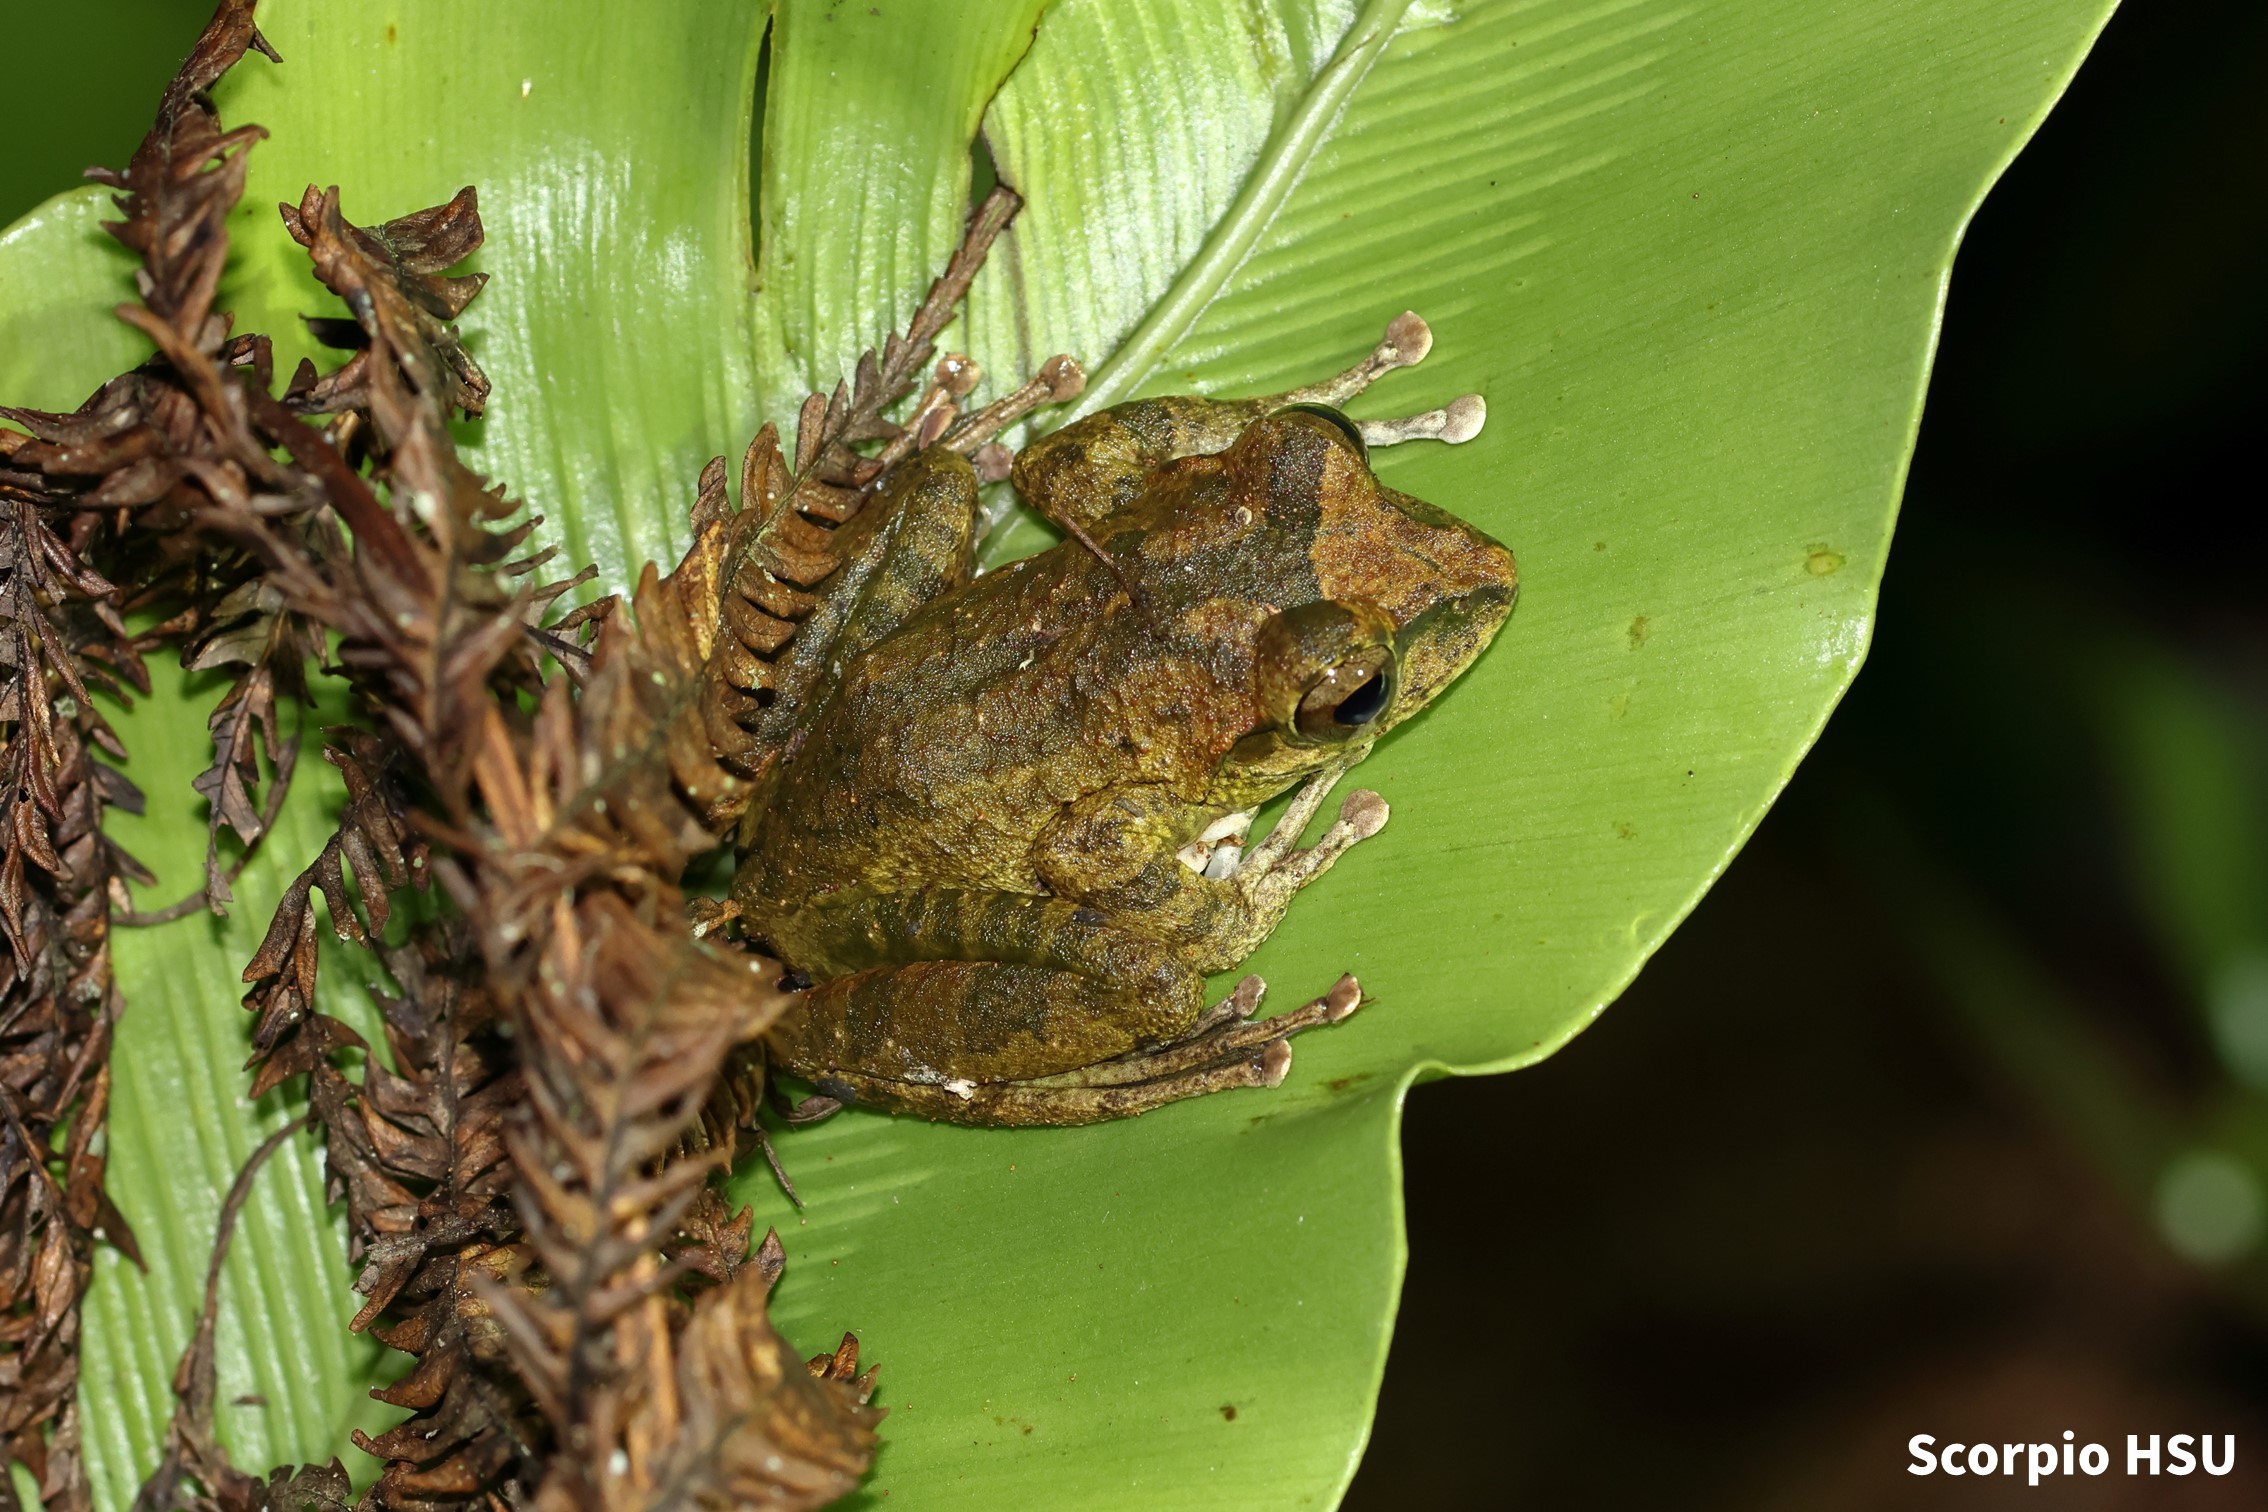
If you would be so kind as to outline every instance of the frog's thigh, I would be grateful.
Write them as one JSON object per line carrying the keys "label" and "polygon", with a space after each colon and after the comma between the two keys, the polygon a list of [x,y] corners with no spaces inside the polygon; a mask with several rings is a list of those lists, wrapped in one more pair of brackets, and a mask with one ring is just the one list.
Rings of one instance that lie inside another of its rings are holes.
{"label": "frog's thigh", "polygon": [[1178,458],[1226,451],[1245,427],[1269,412],[1269,400],[1217,401],[1182,395],[1127,402],[1093,414],[1038,440],[1019,453],[1011,475],[1018,492],[1028,504],[1050,519],[1089,525],[1135,502],[1149,470]]}
{"label": "frog's thigh", "polygon": [[964,1079],[977,1082],[1044,1076],[1089,1065],[1185,1033],[1202,1011],[1204,980],[1165,944],[1106,924],[1099,913],[1063,900],[967,890],[941,890],[864,900],[856,922],[865,960],[837,960],[844,973],[817,986],[773,1038],[787,1063],[797,1071],[850,1070],[905,1080]]}
{"label": "frog's thigh", "polygon": [[936,597],[968,580],[981,511],[976,475],[967,460],[942,448],[930,448],[901,465],[880,502],[872,540],[856,552],[828,597],[843,623],[838,634],[826,637],[833,661],[846,661],[884,637]]}
{"label": "frog's thigh", "polygon": [[[1159,1017],[1138,992],[1058,968],[1001,962],[927,961],[866,971],[812,988],[794,1022],[775,1032],[775,1046],[791,1068],[807,1076],[846,1071],[911,1083],[1017,1081],[1075,1070],[1128,1053],[1172,1030],[1141,1032]],[[1184,1030],[1196,1014],[1177,1007],[1169,1016]],[[1190,987],[1201,991],[1201,979],[1191,973]]]}

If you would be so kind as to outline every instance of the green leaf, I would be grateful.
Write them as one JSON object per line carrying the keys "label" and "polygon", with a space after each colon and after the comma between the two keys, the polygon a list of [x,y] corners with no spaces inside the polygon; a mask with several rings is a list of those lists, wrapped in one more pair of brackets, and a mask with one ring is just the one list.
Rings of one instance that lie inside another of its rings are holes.
{"label": "green leaf", "polygon": [[[498,392],[477,453],[613,578],[673,539],[697,469],[903,314],[950,249],[974,122],[1028,207],[972,296],[964,332],[997,387],[1061,348],[1096,375],[1090,403],[1151,391],[1265,392],[1341,366],[1406,306],[1432,321],[1436,355],[1356,406],[1379,414],[1482,391],[1493,417],[1478,442],[1382,454],[1389,481],[1473,519],[1520,552],[1525,597],[1497,646],[1442,704],[1389,739],[1360,776],[1394,803],[1394,822],[1312,891],[1254,963],[1292,1001],[1352,968],[1377,1000],[1347,1025],[1302,1039],[1290,1082],[1095,1130],[990,1134],[850,1115],[782,1143],[809,1206],[800,1219],[752,1172],[737,1187],[789,1242],[779,1321],[806,1348],[856,1327],[893,1410],[867,1504],[1308,1507],[1336,1498],[1364,1441],[1402,1269],[1395,1121],[1413,1077],[1529,1064],[1562,1044],[1616,994],[1742,843],[1822,723],[1862,657],[1955,243],[1982,194],[2046,111],[2108,13],[2108,0],[1722,0],[1477,0],[1463,8],[1060,0],[1030,29],[1032,7],[788,0],[775,24],[762,174],[763,276],[752,300],[744,149],[760,14],[750,5],[448,4],[428,0],[344,8],[294,0],[262,7],[286,65],[249,61],[222,90],[230,118],[264,123],[233,291],[245,328],[277,331],[319,303],[263,202],[339,181],[356,216],[387,217],[479,183],[496,279],[466,321]],[[171,1000],[137,967],[122,1058],[180,1018],[236,1035],[235,956]],[[29,266],[102,282],[53,234],[0,244],[0,320],[15,321]],[[144,785],[202,759],[191,715],[125,725]],[[276,1298],[234,1297],[256,1329],[311,1339],[290,1309],[333,1295],[274,1264]],[[101,1441],[106,1506],[155,1446],[139,1426]],[[226,1065],[191,1122],[246,1142]],[[163,1372],[110,1340],[109,1380],[154,1400]],[[306,1230],[249,1226],[247,1261],[305,1242]]]}
{"label": "green leaf", "polygon": [[0,393],[7,404],[53,410],[74,408],[100,383],[148,357],[152,345],[135,330],[100,313],[132,296],[133,258],[101,229],[108,200],[99,190],[81,189],[56,196],[0,234]]}
{"label": "green leaf", "polygon": [[1030,46],[1044,0],[892,5],[888,11],[831,0],[788,0],[776,7],[771,40],[774,62],[766,96],[760,225],[762,253],[755,304],[760,401],[766,418],[788,425],[806,392],[832,389],[863,351],[903,324],[960,238],[970,201],[970,142],[992,93]]}
{"label": "green leaf", "polygon": [[244,328],[275,336],[279,371],[317,351],[299,317],[343,311],[308,278],[305,254],[282,233],[275,206],[313,185],[341,185],[347,215],[366,224],[444,201],[464,184],[478,185],[489,241],[472,264],[515,293],[476,301],[464,322],[470,349],[496,385],[487,419],[466,429],[469,459],[548,517],[567,560],[602,562],[615,582],[645,559],[675,559],[699,470],[710,456],[745,444],[756,412],[746,147],[763,14],[754,5],[717,0],[672,5],[665,19],[643,5],[475,6],[421,0],[353,5],[267,0],[257,18],[285,64],[252,57],[215,90],[226,120],[264,124],[273,135],[253,151],[247,193],[230,229],[237,259],[220,298]]}

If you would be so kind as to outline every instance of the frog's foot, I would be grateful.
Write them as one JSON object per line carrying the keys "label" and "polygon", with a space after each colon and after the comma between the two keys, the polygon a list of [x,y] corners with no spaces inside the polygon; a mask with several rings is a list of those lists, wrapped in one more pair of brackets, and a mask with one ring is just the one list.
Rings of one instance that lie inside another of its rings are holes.
{"label": "frog's foot", "polygon": [[1291,390],[1279,398],[1284,404],[1317,403],[1338,407],[1358,395],[1386,373],[1418,365],[1429,353],[1433,338],[1427,323],[1413,311],[1405,311],[1389,323],[1381,340],[1366,358],[1328,380]]}
{"label": "frog's foot", "polygon": [[966,355],[950,352],[936,363],[932,377],[897,432],[871,460],[889,467],[938,442],[970,458],[982,482],[1003,480],[1012,455],[995,442],[1001,432],[1038,407],[1067,401],[1082,392],[1087,378],[1081,365],[1066,353],[1050,357],[1027,382],[978,410],[964,413],[960,405],[982,377],[982,368]]}
{"label": "frog's foot", "polygon": [[1255,1055],[1263,1075],[1257,1083],[1236,1078],[1222,1084],[1279,1086],[1291,1067],[1290,1037],[1307,1029],[1340,1022],[1354,1013],[1363,1001],[1359,982],[1351,975],[1343,975],[1326,994],[1286,1013],[1262,1021],[1253,1017],[1266,993],[1266,983],[1256,975],[1246,975],[1228,997],[1201,1016],[1184,1035],[1167,1044],[1129,1054],[1085,1068],[1020,1084],[1034,1089],[1127,1087],[1201,1073],[1212,1067],[1238,1073]]}
{"label": "frog's foot", "polygon": [[1392,419],[1359,421],[1357,427],[1368,447],[1377,448],[1419,439],[1436,439],[1448,444],[1460,444],[1477,436],[1485,426],[1487,413],[1485,400],[1478,394],[1468,394],[1451,401],[1448,405],[1411,416]]}
{"label": "frog's foot", "polygon": [[1050,357],[1026,383],[955,422],[943,435],[943,445],[971,458],[981,481],[989,483],[1007,479],[1014,454],[994,439],[1030,412],[1043,406],[1066,402],[1083,392],[1087,376],[1080,364],[1066,353]]}
{"label": "frog's foot", "polygon": [[1291,1037],[1307,1029],[1341,1022],[1362,1006],[1361,988],[1353,976],[1343,976],[1325,995],[1273,1019],[1253,1020],[1266,988],[1260,978],[1248,975],[1225,1000],[1199,1017],[1188,1033],[1168,1043],[1053,1076],[989,1083],[956,1080],[930,1085],[840,1071],[827,1074],[819,1084],[830,1100],[907,1111],[939,1121],[991,1127],[1083,1125],[1138,1115],[1175,1102],[1226,1090],[1280,1086],[1292,1066]]}
{"label": "frog's foot", "polygon": [[[1419,364],[1429,352],[1433,341],[1429,326],[1415,312],[1405,311],[1390,322],[1378,346],[1362,361],[1330,379],[1280,395],[1280,404],[1322,404],[1338,408],[1387,373]],[[1480,395],[1464,395],[1445,406],[1410,417],[1356,422],[1365,445],[1373,447],[1389,446],[1416,439],[1433,439],[1456,445],[1477,436],[1486,422],[1486,404]]]}
{"label": "frog's foot", "polygon": [[1317,774],[1301,788],[1266,838],[1246,851],[1227,880],[1239,890],[1264,939],[1287,908],[1293,895],[1326,872],[1348,849],[1380,832],[1391,813],[1385,800],[1373,790],[1359,789],[1347,796],[1336,819],[1313,846],[1299,848],[1297,842],[1346,768],[1335,766]]}

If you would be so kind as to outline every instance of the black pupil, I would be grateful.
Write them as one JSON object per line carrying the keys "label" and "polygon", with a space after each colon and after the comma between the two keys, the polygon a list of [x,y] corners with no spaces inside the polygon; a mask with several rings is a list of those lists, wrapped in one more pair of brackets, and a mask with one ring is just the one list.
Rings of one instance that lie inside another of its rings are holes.
{"label": "black pupil", "polygon": [[1340,702],[1333,713],[1338,723],[1349,726],[1365,725],[1377,718],[1383,710],[1387,693],[1386,681],[1382,676],[1374,675]]}

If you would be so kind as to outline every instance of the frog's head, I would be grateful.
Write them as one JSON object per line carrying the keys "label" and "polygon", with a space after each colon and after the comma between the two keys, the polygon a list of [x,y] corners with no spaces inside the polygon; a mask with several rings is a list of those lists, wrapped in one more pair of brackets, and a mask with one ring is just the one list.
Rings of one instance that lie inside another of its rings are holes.
{"label": "frog's head", "polygon": [[1239,501],[1258,505],[1264,530],[1284,557],[1303,556],[1290,577],[1277,577],[1276,613],[1260,627],[1253,668],[1261,712],[1278,740],[1310,749],[1373,739],[1426,707],[1478,657],[1508,616],[1518,590],[1515,559],[1505,546],[1446,511],[1381,485],[1372,473],[1358,428],[1333,412],[1303,409],[1279,412],[1249,426],[1225,457]]}

